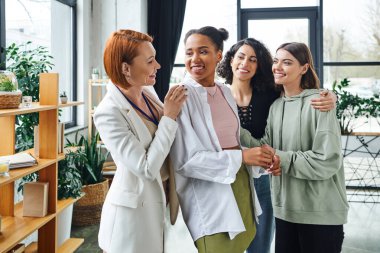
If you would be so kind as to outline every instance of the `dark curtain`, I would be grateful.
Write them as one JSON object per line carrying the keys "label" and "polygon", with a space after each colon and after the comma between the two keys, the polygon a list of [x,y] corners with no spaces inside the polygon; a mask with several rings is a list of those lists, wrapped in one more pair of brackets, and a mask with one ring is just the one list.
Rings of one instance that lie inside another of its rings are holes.
{"label": "dark curtain", "polygon": [[185,12],[186,4],[186,0],[148,0],[148,34],[154,37],[153,45],[156,50],[156,58],[162,68],[157,72],[155,89],[162,102],[169,88],[169,83],[171,74],[174,64],[176,53],[181,35]]}
{"label": "dark curtain", "polygon": [[5,0],[0,0],[0,70],[5,70],[6,68],[6,51],[5,53],[6,45],[6,37],[5,39],[6,34],[5,29],[6,29],[5,22]]}

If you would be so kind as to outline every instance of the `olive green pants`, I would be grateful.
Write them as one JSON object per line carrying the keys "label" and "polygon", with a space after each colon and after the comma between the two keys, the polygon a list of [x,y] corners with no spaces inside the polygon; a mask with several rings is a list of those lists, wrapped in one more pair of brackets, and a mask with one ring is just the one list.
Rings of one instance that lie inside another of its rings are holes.
{"label": "olive green pants", "polygon": [[254,219],[253,201],[251,195],[251,190],[249,180],[249,175],[244,165],[242,165],[236,176],[236,180],[231,185],[241,215],[246,229],[246,231],[239,234],[231,241],[227,232],[204,236],[198,239],[195,243],[199,253],[243,253],[248,247],[253,240],[256,233],[256,229]]}

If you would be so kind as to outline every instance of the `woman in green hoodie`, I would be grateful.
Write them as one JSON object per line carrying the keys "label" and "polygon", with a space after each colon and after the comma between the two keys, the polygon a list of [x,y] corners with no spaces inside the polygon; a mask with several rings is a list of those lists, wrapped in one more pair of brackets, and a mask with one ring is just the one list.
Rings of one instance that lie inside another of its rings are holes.
{"label": "woman in green hoodie", "polygon": [[282,87],[284,94],[271,105],[264,137],[260,141],[252,140],[248,143],[241,144],[249,147],[262,145],[264,143],[273,147],[275,153],[280,157],[282,173],[281,177],[272,177],[272,201],[276,223],[275,249],[277,253],[287,252],[330,253],[340,252],[344,237],[343,224],[347,222],[348,203],[346,199],[345,184],[341,147],[340,130],[335,114],[335,109],[328,112],[323,112],[313,109],[310,105],[312,99],[319,97],[319,80],[315,72],[310,51],[304,43],[285,43],[277,49],[272,68],[276,84]]}

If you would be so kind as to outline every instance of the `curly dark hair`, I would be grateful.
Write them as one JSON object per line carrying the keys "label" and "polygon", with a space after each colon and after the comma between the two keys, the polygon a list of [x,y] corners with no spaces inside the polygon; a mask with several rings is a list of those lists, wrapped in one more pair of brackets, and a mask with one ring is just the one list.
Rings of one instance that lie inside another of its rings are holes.
{"label": "curly dark hair", "polygon": [[257,69],[255,74],[252,78],[250,83],[253,89],[260,91],[274,90],[275,88],[274,79],[272,71],[272,67],[273,61],[272,57],[269,51],[264,44],[257,40],[252,38],[247,38],[239,41],[230,48],[226,53],[223,59],[220,63],[217,69],[217,74],[221,77],[226,79],[226,83],[231,84],[233,79],[233,74],[231,65],[231,61],[240,47],[244,45],[247,45],[253,48],[256,54],[257,60]]}

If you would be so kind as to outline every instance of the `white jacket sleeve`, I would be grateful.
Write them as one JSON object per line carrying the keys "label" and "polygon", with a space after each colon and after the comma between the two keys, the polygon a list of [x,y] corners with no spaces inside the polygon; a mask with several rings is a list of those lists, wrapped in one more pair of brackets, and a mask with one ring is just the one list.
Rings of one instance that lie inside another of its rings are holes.
{"label": "white jacket sleeve", "polygon": [[177,128],[177,123],[173,120],[165,116],[162,117],[159,123],[155,136],[147,150],[145,149],[143,145],[136,137],[133,133],[127,121],[122,114],[121,111],[116,108],[110,108],[106,107],[100,109],[99,107],[94,116],[94,122],[105,145],[115,159],[121,162],[122,166],[140,178],[150,180],[154,180],[160,171],[162,165],[170,150],[171,145],[174,139]]}
{"label": "white jacket sleeve", "polygon": [[[193,127],[193,123],[190,118],[190,113],[188,108],[188,104],[185,104],[177,120],[179,127],[171,151],[171,158],[176,172],[185,177],[193,178],[226,184],[234,183],[237,172],[241,166],[242,160],[242,154],[241,150],[226,150],[216,151],[206,147],[203,143],[211,140],[202,138],[202,141]],[[209,130],[205,129],[203,130],[206,132]]]}

